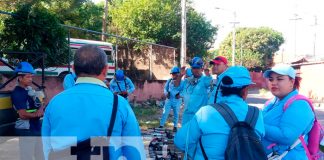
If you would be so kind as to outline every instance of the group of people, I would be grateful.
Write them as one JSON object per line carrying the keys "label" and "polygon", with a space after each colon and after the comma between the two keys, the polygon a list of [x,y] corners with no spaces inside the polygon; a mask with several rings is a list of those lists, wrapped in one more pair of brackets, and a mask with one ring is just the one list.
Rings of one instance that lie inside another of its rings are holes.
{"label": "group of people", "polygon": [[[286,106],[287,102],[297,95],[300,82],[293,67],[286,65],[278,65],[264,72],[264,76],[267,80],[268,88],[275,97],[261,110],[250,107],[246,102],[249,86],[254,84],[247,69],[242,66],[228,66],[226,57],[219,56],[210,61],[212,75],[216,74],[218,78],[214,79],[207,72],[203,75],[204,62],[200,57],[194,57],[190,62],[190,68],[186,69],[173,66],[170,73],[172,77],[165,83],[164,94],[166,98],[162,117],[159,126],[163,127],[167,120],[168,114],[172,108],[174,112],[174,127],[175,135],[174,142],[177,147],[185,152],[185,157],[193,159],[225,159],[225,153],[227,148],[229,136],[233,127],[228,122],[227,118],[221,113],[220,109],[231,111],[239,122],[249,118],[255,123],[251,127],[264,147],[266,154],[275,153],[279,155],[287,151],[283,159],[308,160],[307,150],[301,142],[292,148],[291,146],[301,135],[308,144],[308,135],[314,124],[315,116],[310,104],[303,100],[296,99]],[[103,50],[94,45],[84,45],[75,52],[73,68],[74,73],[70,78],[66,77],[64,85],[65,90],[53,97],[45,109],[43,105],[37,106],[28,92],[28,88],[31,84],[34,71],[32,66],[26,62],[20,62],[15,71],[18,75],[18,84],[12,93],[12,102],[19,115],[16,125],[16,130],[18,135],[42,136],[44,159],[53,159],[52,156],[76,143],[82,142],[94,136],[105,136],[118,137],[116,141],[108,138],[109,144],[121,147],[121,149],[115,148],[110,148],[106,151],[110,159],[117,159],[122,156],[128,159],[145,159],[145,153],[139,125],[134,113],[127,100],[127,95],[133,92],[135,88],[132,82],[124,74],[122,70],[117,70],[114,79],[107,83],[106,78],[108,68],[106,60],[107,56]],[[32,159],[33,144],[25,142],[23,159]],[[184,104],[181,128],[178,129],[178,122],[181,103]],[[255,110],[255,117],[249,117],[251,108]],[[76,139],[54,138],[68,136],[76,137]],[[43,117],[42,126],[39,118]],[[132,137],[130,140],[124,137]]]}
{"label": "group of people", "polygon": [[[183,97],[184,109],[182,120],[182,126],[176,134],[174,141],[177,146],[193,159],[224,159],[224,155],[232,127],[228,123],[226,119],[218,110],[216,104],[225,104],[235,115],[238,121],[245,121],[249,108],[246,100],[249,88],[253,83],[248,70],[242,66],[228,66],[226,57],[218,56],[210,62],[212,73],[217,75],[217,79],[213,80],[207,74],[203,75],[202,72],[203,63],[201,58],[195,57],[190,61],[192,75],[182,80],[180,87],[173,88]],[[266,103],[263,109],[259,111],[257,119],[254,125],[254,130],[262,143],[266,155],[273,156],[274,153],[284,159],[305,160],[310,158],[310,154],[304,142],[300,142],[300,137],[303,137],[307,145],[308,135],[314,124],[315,116],[311,105],[307,99],[297,99],[300,82],[301,78],[296,76],[296,72],[291,66],[284,64],[278,64],[271,69],[264,72],[263,76],[267,81],[268,88],[275,97]],[[169,109],[172,104],[168,103],[174,96],[167,99],[160,125],[163,126],[165,119],[165,114],[169,114]],[[174,126],[177,127],[178,112],[180,106],[178,102],[173,105],[175,111]],[[167,81],[165,90],[172,87]],[[173,81],[177,80],[172,71],[171,72]]]}

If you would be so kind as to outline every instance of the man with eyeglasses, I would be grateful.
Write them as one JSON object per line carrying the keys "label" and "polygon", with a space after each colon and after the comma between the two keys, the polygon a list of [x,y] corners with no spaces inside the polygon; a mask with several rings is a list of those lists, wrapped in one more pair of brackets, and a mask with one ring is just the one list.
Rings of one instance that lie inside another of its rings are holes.
{"label": "man with eyeglasses", "polygon": [[211,92],[208,98],[208,104],[213,104],[217,103],[220,99],[221,95],[220,86],[220,82],[224,74],[222,73],[226,72],[226,71],[228,67],[228,61],[226,57],[222,56],[218,56],[211,61],[210,60],[210,65],[212,65],[212,74],[216,74],[217,76],[216,80],[215,81],[214,80],[211,88]]}
{"label": "man with eyeglasses", "polygon": [[195,57],[190,61],[190,65],[192,69],[192,73],[193,75],[189,77],[184,80],[183,89],[181,94],[184,100],[184,111],[182,119],[182,126],[186,123],[190,121],[194,115],[200,108],[202,106],[206,105],[208,100],[208,89],[210,85],[211,81],[211,78],[202,75],[204,64],[203,60],[199,57]]}

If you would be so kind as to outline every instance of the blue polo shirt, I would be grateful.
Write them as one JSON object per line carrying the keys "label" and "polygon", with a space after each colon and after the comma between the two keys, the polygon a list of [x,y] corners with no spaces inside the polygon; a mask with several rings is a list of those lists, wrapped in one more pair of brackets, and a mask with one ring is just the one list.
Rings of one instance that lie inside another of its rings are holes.
{"label": "blue polo shirt", "polygon": [[130,94],[134,92],[135,88],[135,87],[132,81],[127,77],[123,80],[121,81],[115,80],[117,79],[112,79],[110,82],[110,88],[112,92],[121,92],[126,91]]}
{"label": "blue polo shirt", "polygon": [[192,118],[195,114],[201,107],[206,105],[208,101],[208,87],[210,87],[210,84],[212,79],[208,77],[204,76],[198,77],[200,78],[194,78],[193,76],[185,79],[182,86],[183,88],[181,95],[183,97],[184,103],[184,109],[182,121],[182,125],[183,125],[192,119]]}
{"label": "blue polo shirt", "polygon": [[[11,98],[13,104],[16,111],[23,109],[23,110],[27,110],[38,109],[38,108],[35,104],[35,102],[32,97],[28,95],[28,90],[25,89],[20,86],[16,86],[14,90],[12,91]],[[35,131],[40,131],[41,127],[41,125],[40,118],[30,118],[32,119],[25,120],[19,119],[17,120],[15,128],[18,129],[29,129]]]}
{"label": "blue polo shirt", "polygon": [[[113,101],[113,94],[100,79],[85,77],[79,77],[76,82],[75,86],[56,95],[50,102],[45,112],[44,117],[42,130],[44,153],[46,158],[51,148],[55,151],[61,150],[71,146],[71,144],[75,143],[75,139],[81,141],[93,136],[107,136],[107,128],[108,128],[112,111]],[[144,152],[144,147],[141,136],[139,125],[133,112],[129,104],[125,99],[118,95],[118,108],[115,122],[112,134],[113,137],[117,137],[121,144],[125,145],[129,144],[132,145],[136,144],[138,148],[137,150],[127,149],[122,149],[114,148],[118,151],[110,152],[110,159],[117,159],[117,157],[124,156],[128,158],[134,157],[137,158],[140,152],[142,156]],[[68,136],[73,138],[68,139],[58,138],[48,138],[48,136],[52,137],[59,136]],[[132,137],[132,141],[126,140],[120,137]]]}
{"label": "blue polo shirt", "polygon": [[[210,105],[205,106],[201,107],[191,120],[183,126],[179,130],[176,134],[174,140],[175,145],[180,149],[187,152],[189,156],[193,159],[204,159],[199,143],[199,139],[201,138],[204,149],[209,159],[218,160],[224,160],[225,151],[227,144],[230,131],[230,128],[227,123],[222,116],[214,107]],[[226,103],[231,109],[237,117],[239,121],[243,121],[247,115],[248,109],[248,105],[242,98],[235,95],[230,96],[222,97],[222,102]],[[260,136],[260,140],[264,136],[265,132],[262,113],[261,110],[255,127],[255,132]]]}
{"label": "blue polo shirt", "polygon": [[[271,144],[276,143],[277,145],[274,149],[280,154],[286,150],[297,140],[300,135],[305,135],[305,140],[307,144],[308,138],[308,134],[312,127],[314,122],[315,116],[311,108],[307,102],[303,100],[297,100],[292,103],[286,111],[283,110],[285,103],[292,97],[298,94],[298,90],[294,90],[280,100],[276,97],[267,105],[265,107],[263,111],[265,128],[266,133],[263,140],[263,144],[265,149],[268,154],[272,152],[272,149],[266,149]],[[298,144],[294,149],[290,150],[283,160],[308,160],[305,150],[301,144]]]}

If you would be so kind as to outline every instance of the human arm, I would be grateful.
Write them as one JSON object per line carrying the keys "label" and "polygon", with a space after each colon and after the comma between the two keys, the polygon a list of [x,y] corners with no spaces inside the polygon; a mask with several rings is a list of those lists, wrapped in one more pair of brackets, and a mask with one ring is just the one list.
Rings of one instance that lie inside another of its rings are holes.
{"label": "human arm", "polygon": [[[121,106],[125,107],[125,113],[123,113],[122,118],[122,132],[121,136],[124,137],[123,144],[123,146],[132,146],[130,147],[123,147],[122,151],[124,156],[128,159],[145,159],[145,153],[143,141],[141,136],[141,132],[136,118],[134,113],[129,104],[125,99],[119,98],[119,106]],[[133,149],[136,148],[135,150]]]}
{"label": "human arm", "polygon": [[127,93],[130,94],[134,92],[135,90],[135,86],[131,80],[131,78],[130,80],[127,76],[126,81],[126,82],[129,87],[127,90]]}
{"label": "human arm", "polygon": [[174,140],[175,145],[181,150],[187,152],[189,156],[193,158],[194,153],[196,149],[196,147],[199,142],[199,140],[202,135],[201,129],[200,128],[198,124],[199,119],[197,115],[200,115],[202,112],[200,109],[193,118],[192,120],[191,120],[187,123],[181,128],[179,130],[176,134]]}
{"label": "human arm", "polygon": [[276,142],[283,145],[290,145],[295,141],[296,141],[298,137],[304,134],[305,130],[308,129],[313,122],[314,120],[314,114],[311,108],[307,102],[302,100],[299,100],[292,103],[283,114],[278,125],[265,124],[266,137],[265,138],[271,141]]}

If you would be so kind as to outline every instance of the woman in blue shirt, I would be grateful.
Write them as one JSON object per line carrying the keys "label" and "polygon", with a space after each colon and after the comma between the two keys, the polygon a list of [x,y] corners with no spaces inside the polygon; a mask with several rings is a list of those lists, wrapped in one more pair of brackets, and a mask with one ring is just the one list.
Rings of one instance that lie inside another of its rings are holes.
{"label": "woman in blue shirt", "polygon": [[[263,144],[268,154],[274,151],[280,155],[284,152],[297,140],[300,135],[305,135],[306,144],[308,139],[308,134],[311,129],[313,125],[314,119],[314,114],[311,108],[308,103],[304,100],[297,100],[293,102],[289,106],[285,111],[283,107],[288,100],[288,99],[298,94],[298,90],[300,82],[300,78],[296,77],[296,73],[294,69],[290,65],[279,64],[264,73],[264,77],[267,78],[268,87],[275,98],[265,105],[265,107],[263,111],[265,127],[265,136],[263,140]],[[304,160],[308,159],[305,150],[301,144],[298,144],[296,147],[289,151],[287,155],[282,159],[287,160]],[[277,144],[273,147],[267,147],[272,144]]]}

